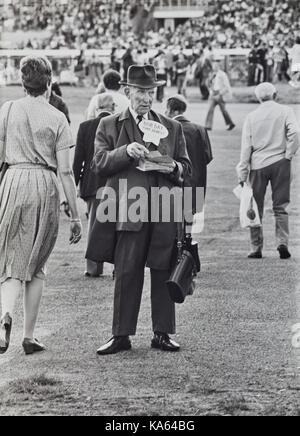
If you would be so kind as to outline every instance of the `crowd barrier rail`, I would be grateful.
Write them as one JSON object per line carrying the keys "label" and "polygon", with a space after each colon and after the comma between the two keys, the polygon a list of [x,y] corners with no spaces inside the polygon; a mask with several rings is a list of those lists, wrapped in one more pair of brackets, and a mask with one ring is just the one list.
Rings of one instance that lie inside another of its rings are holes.
{"label": "crowd barrier rail", "polygon": [[[52,64],[55,78],[60,84],[76,85],[78,80],[75,69],[80,52],[79,50],[70,50],[66,49],[52,50],[34,50],[30,49],[18,50],[10,50],[4,49],[0,51],[0,85],[15,85],[20,84],[20,80],[18,72],[20,61],[23,57],[31,55],[42,56],[48,57]],[[221,59],[224,63],[224,67],[233,85],[238,86],[247,84],[248,72],[248,61],[249,49],[217,49],[213,52],[215,58]],[[111,50],[86,50],[85,55],[87,69],[93,57],[95,58],[107,68],[110,63]],[[157,54],[157,50],[149,50],[149,57],[153,57]],[[185,54],[188,56],[192,55],[192,50],[185,50]],[[121,50],[118,55],[121,57],[123,53]],[[174,55],[178,54],[174,50]]]}

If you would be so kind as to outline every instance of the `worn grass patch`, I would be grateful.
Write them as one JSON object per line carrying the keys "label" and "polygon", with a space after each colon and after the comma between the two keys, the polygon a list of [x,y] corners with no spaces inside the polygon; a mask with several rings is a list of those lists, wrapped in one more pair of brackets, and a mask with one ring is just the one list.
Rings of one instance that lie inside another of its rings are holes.
{"label": "worn grass patch", "polygon": [[17,380],[9,383],[7,391],[13,394],[27,394],[38,395],[46,390],[52,391],[62,386],[62,382],[56,379],[51,377],[47,377],[46,375],[40,375],[32,377]]}
{"label": "worn grass patch", "polygon": [[61,380],[44,374],[27,377],[10,382],[0,390],[0,415],[10,415],[11,410],[13,414],[17,413],[21,415],[32,414],[51,414],[51,408],[57,403],[73,401],[73,397]]}
{"label": "worn grass patch", "polygon": [[239,414],[241,412],[248,412],[250,409],[244,396],[240,394],[234,394],[236,395],[232,395],[225,399],[220,401],[218,405],[220,410],[222,410],[228,414],[233,415]]}

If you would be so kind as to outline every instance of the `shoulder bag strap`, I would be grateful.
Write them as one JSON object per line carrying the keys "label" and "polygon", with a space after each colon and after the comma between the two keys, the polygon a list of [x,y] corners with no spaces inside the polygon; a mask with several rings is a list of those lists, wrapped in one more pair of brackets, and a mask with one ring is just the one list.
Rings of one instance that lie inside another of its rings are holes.
{"label": "shoulder bag strap", "polygon": [[3,165],[6,161],[6,156],[7,140],[7,136],[8,124],[10,112],[13,104],[13,102],[10,102],[10,103],[7,114],[6,119],[5,136],[4,142],[3,155]]}
{"label": "shoulder bag strap", "polygon": [[185,224],[185,217],[184,212],[185,214],[184,207],[184,190],[182,193],[182,218],[183,220],[177,223],[177,243],[178,253],[178,257],[179,259],[182,255],[184,247],[185,239],[185,229],[186,231]]}

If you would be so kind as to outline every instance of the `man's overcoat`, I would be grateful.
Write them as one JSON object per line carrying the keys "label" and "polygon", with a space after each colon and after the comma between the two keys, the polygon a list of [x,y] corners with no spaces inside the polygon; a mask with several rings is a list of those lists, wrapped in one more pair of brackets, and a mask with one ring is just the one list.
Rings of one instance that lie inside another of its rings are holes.
{"label": "man's overcoat", "polygon": [[[168,137],[161,140],[158,150],[162,155],[168,155],[178,163],[178,170],[172,175],[165,175],[158,173],[145,173],[137,169],[138,162],[130,158],[127,153],[127,145],[135,141],[143,144],[141,134],[138,129],[129,108],[125,112],[105,118],[101,121],[97,131],[95,143],[95,154],[92,164],[92,169],[102,177],[107,177],[107,183],[101,195],[101,199],[97,215],[100,216],[101,208],[107,208],[107,198],[112,206],[116,208],[117,214],[117,222],[106,222],[102,223],[97,220],[94,226],[90,243],[87,252],[87,258],[92,260],[113,263],[117,232],[140,232],[144,224],[142,219],[137,222],[128,221],[124,220],[136,199],[123,198],[119,202],[119,192],[120,180],[126,181],[128,193],[133,188],[144,188],[149,194],[152,187],[164,188],[164,187],[172,189],[176,186],[182,186],[183,178],[191,175],[191,166],[187,152],[186,145],[181,125],[177,122],[158,114],[153,111],[149,112],[149,119],[156,121],[168,128]],[[154,269],[163,270],[170,270],[172,254],[178,225],[171,218],[170,222],[160,222],[151,224],[151,237],[149,241],[148,258],[147,266]],[[141,214],[148,214],[150,219],[152,205],[149,204],[148,211],[144,210]],[[116,195],[112,195],[111,187]],[[152,144],[150,150],[155,149]]]}

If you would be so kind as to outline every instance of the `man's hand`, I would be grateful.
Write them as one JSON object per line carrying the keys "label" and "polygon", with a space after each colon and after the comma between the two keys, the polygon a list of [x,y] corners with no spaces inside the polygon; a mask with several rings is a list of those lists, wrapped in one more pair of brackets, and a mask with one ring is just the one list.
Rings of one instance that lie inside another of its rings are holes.
{"label": "man's hand", "polygon": [[137,160],[145,158],[149,153],[149,150],[144,146],[136,142],[133,142],[127,146],[127,153],[130,158],[137,159]]}
{"label": "man's hand", "polygon": [[168,175],[173,174],[176,168],[177,168],[177,165],[174,161],[172,165],[171,163],[169,168],[167,168],[163,169],[157,172],[159,172],[159,173]]}

